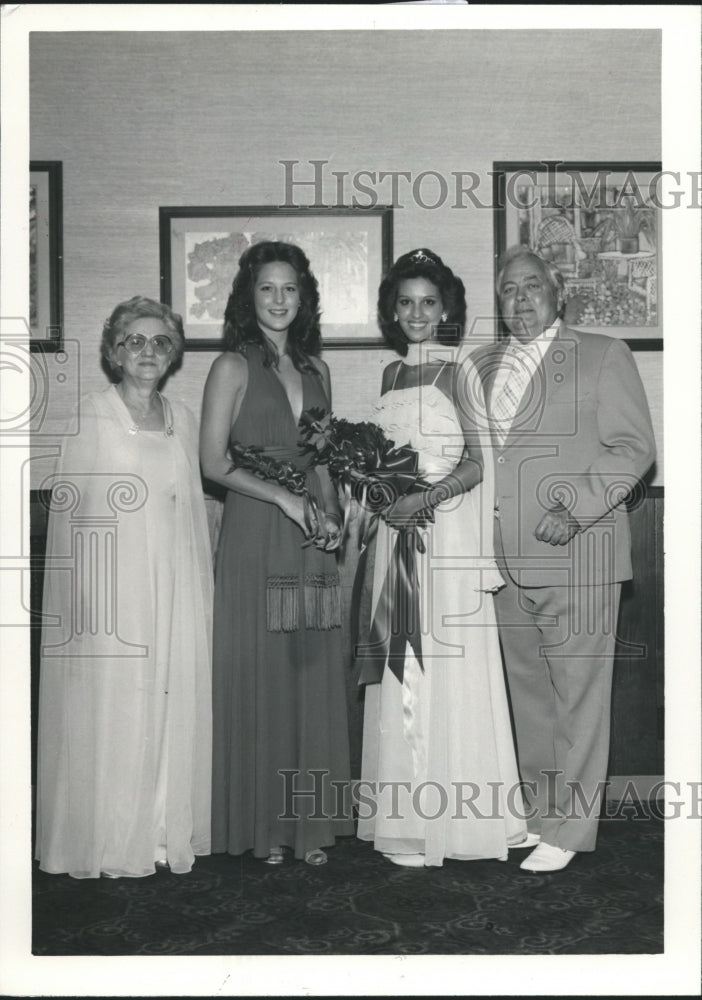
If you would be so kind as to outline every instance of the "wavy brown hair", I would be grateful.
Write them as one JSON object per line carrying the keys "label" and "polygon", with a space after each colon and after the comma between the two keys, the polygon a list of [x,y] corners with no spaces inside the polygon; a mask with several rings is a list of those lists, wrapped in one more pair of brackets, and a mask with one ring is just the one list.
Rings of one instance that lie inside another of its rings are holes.
{"label": "wavy brown hair", "polygon": [[225,311],[223,335],[226,350],[246,353],[248,346],[255,343],[264,351],[264,365],[269,366],[278,362],[277,349],[261,330],[257,322],[254,304],[254,287],[261,269],[265,264],[281,262],[289,264],[296,273],[299,285],[300,307],[288,331],[287,351],[295,367],[300,371],[318,372],[309,359],[321,353],[320,313],[318,283],[312,272],[308,258],[298,246],[280,241],[262,241],[251,246],[242,254]]}

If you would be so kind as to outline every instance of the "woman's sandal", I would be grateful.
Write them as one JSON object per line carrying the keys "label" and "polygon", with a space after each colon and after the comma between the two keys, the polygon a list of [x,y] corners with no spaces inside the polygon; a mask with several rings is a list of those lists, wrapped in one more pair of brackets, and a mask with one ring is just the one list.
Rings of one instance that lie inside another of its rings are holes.
{"label": "woman's sandal", "polygon": [[282,847],[272,847],[267,858],[261,859],[267,864],[274,865],[278,865],[282,864],[284,860]]}
{"label": "woman's sandal", "polygon": [[326,864],[328,860],[326,853],[320,849],[311,849],[304,854],[304,861],[308,864],[314,866],[320,866]]}

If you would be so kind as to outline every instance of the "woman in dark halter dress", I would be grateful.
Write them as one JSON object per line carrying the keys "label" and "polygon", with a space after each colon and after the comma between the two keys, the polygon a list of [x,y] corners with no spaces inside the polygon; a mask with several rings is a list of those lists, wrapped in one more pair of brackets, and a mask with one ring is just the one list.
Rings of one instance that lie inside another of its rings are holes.
{"label": "woman in dark halter dress", "polygon": [[247,850],[271,864],[283,862],[285,846],[310,864],[326,863],[325,847],[333,846],[336,835],[352,835],[352,821],[338,807],[330,782],[349,779],[348,735],[341,645],[339,584],[335,554],[340,534],[337,499],[325,471],[307,473],[307,488],[319,503],[319,525],[306,524],[303,500],[275,482],[263,480],[242,469],[230,470],[229,441],[262,447],[267,455],[300,465],[298,419],[305,408],[331,406],[328,367],[320,360],[319,301],[317,283],[300,248],[281,242],[256,243],[242,255],[224,317],[225,352],[214,362],[205,389],[201,430],[201,461],[204,475],[228,489],[216,561],[213,667],[213,742],[212,851],[237,855]]}

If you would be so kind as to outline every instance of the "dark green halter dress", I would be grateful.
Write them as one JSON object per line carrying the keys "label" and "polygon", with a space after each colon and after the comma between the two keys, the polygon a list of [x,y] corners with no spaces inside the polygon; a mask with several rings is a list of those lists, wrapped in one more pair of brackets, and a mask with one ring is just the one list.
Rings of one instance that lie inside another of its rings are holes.
{"label": "dark green halter dress", "polygon": [[[310,849],[333,845],[335,836],[353,834],[353,823],[330,781],[345,782],[349,777],[348,731],[341,640],[338,575],[335,554],[304,546],[303,532],[275,506],[228,490],[216,560],[213,667],[213,730],[212,851],[237,855],[251,848],[257,857],[266,857],[273,845],[289,846],[300,859]],[[232,430],[232,440],[265,448],[267,453],[303,465],[297,446],[299,432],[285,391],[274,370],[264,366],[261,348],[247,349],[248,382],[244,400]],[[303,407],[329,409],[322,383],[315,373],[302,373]],[[311,494],[319,495],[319,479],[313,471],[306,476]],[[302,790],[316,795],[297,795]]]}

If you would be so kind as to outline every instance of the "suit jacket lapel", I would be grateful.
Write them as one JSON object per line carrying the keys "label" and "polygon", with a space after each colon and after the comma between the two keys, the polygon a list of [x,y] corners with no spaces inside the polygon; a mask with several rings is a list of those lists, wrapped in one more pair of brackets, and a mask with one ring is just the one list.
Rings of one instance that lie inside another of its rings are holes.
{"label": "suit jacket lapel", "polygon": [[545,403],[549,402],[553,394],[563,384],[568,372],[572,370],[573,361],[570,355],[580,341],[577,331],[561,326],[561,327],[542,360],[545,384]]}
{"label": "suit jacket lapel", "polygon": [[570,368],[572,363],[569,356],[579,339],[576,331],[561,325],[552,341],[549,345],[521,399],[503,447],[506,448],[512,445],[522,436],[533,432],[538,429],[544,408],[548,403],[552,395],[563,382],[566,373]]}

